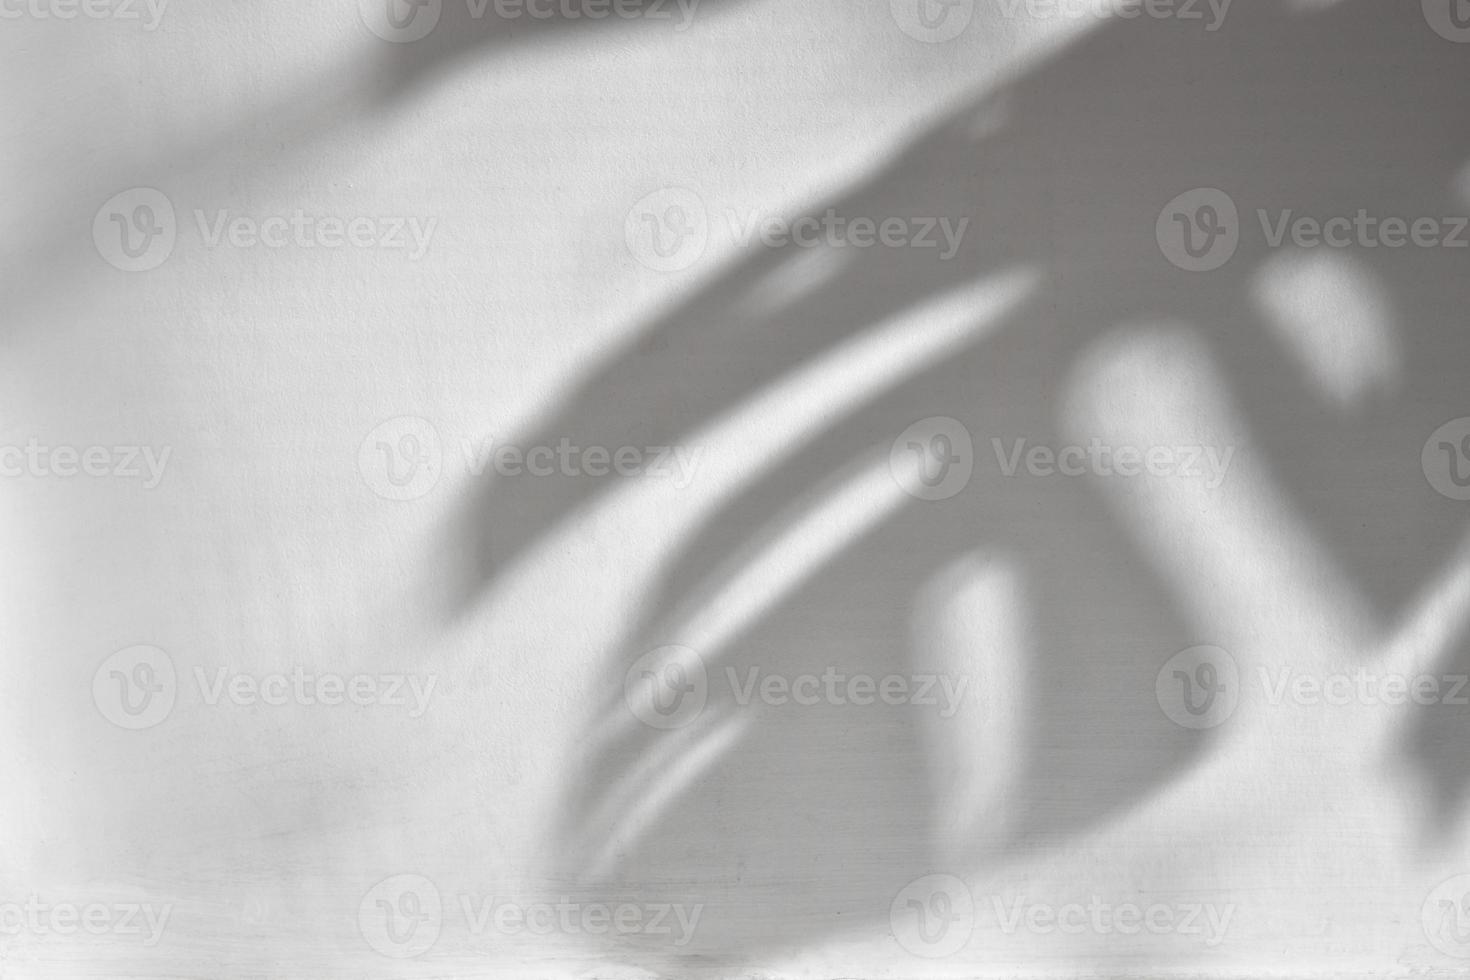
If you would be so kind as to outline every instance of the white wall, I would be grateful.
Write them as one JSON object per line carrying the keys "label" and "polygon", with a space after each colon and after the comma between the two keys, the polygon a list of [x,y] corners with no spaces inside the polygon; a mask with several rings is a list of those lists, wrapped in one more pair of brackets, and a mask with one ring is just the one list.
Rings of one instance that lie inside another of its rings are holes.
{"label": "white wall", "polygon": [[[926,38],[902,0],[704,0],[693,12],[592,23],[472,20],[451,0],[427,39],[395,44],[369,32],[377,6],[171,2],[157,20],[40,17],[64,6],[3,8],[4,350],[0,371],[0,531],[5,539],[0,975],[149,977],[1457,975],[1470,948],[1441,930],[1440,882],[1470,870],[1461,812],[1463,712],[1447,694],[1464,667],[1470,558],[1440,425],[1466,415],[1463,256],[1452,248],[1270,248],[1256,212],[1441,218],[1466,213],[1464,99],[1470,50],[1436,6],[1267,3],[1108,21],[1094,6],[959,2],[954,39]],[[967,221],[957,248],[771,248],[738,240],[750,216],[824,216]],[[1004,473],[1016,439],[1047,446],[1207,447],[1231,456],[1219,479]],[[561,441],[607,448],[677,446],[692,478],[495,475],[474,452]],[[738,703],[734,676],[856,674],[950,683],[960,706]],[[1185,273],[1155,226],[1171,197],[1217,187],[1238,207],[1239,250],[1223,268]],[[220,213],[259,223],[300,212],[425,234],[424,249],[210,243]],[[972,441],[970,481],[946,500],[919,499],[899,435],[930,417],[955,418]],[[672,644],[709,693],[701,715],[667,732],[639,723],[639,657]],[[1362,670],[1442,684],[1436,705],[1272,701],[1282,676],[1316,682]],[[1237,707],[1197,731],[1178,710],[1172,656],[1206,646]],[[1073,903],[1202,911],[1196,926],[1050,928],[1045,913]],[[368,705],[326,705],[281,686],[276,706],[227,685],[296,672],[372,682]],[[128,269],[112,218],[159,201],[163,195],[175,229]],[[660,259],[642,235],[672,204],[708,232],[707,248]],[[589,937],[589,906],[648,917],[667,904],[671,930]],[[542,935],[475,917],[503,904],[577,906]],[[140,658],[162,673],[151,709],[129,716],[118,699]],[[383,932],[406,888],[426,903],[419,933]],[[954,905],[948,933],[921,932],[910,907],[942,896]],[[105,906],[94,937],[48,908]],[[93,446],[96,476],[57,474]],[[140,933],[116,918],[138,904]]]}

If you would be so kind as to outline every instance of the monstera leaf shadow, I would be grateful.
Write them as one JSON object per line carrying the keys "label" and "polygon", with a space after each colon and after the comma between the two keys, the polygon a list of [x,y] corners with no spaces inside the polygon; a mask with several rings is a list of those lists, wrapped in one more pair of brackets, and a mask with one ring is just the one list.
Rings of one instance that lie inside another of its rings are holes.
{"label": "monstera leaf shadow", "polygon": [[[1292,515],[1360,590],[1372,618],[1393,623],[1453,546],[1461,516],[1422,484],[1417,455],[1426,435],[1455,411],[1470,342],[1461,326],[1467,295],[1460,254],[1450,249],[1355,249],[1362,289],[1381,299],[1399,364],[1348,400],[1334,396],[1319,367],[1336,355],[1328,338],[1294,346],[1260,296],[1288,249],[1271,248],[1256,214],[1438,216],[1464,211],[1454,192],[1470,153],[1465,127],[1470,59],[1428,29],[1416,7],[1347,0],[1313,13],[1279,2],[1241,7],[1217,34],[1178,21],[1112,21],[926,133],[868,180],[804,213],[970,219],[972,232],[951,262],[920,250],[873,249],[844,256],[835,273],[772,307],[749,301],[806,258],[797,246],[760,250],[645,330],[590,378],[521,445],[678,446],[693,432],[895,317],[1017,269],[1038,271],[1038,287],[946,360],[910,372],[796,443],[683,545],[638,624],[608,658],[605,706],[592,717],[552,843],[564,875],[615,892],[696,897],[707,909],[699,938],[684,950],[631,949],[642,961],[731,967],[880,921],[907,880],[1061,844],[1178,776],[1208,743],[1209,733],[1181,740],[1153,702],[1154,674],[1171,653],[1201,642],[1177,596],[1085,481],[1008,479],[989,460],[992,437],[1054,446],[1068,440],[1059,407],[1073,364],[1117,326],[1154,322],[1185,324],[1206,342]],[[843,477],[878,467],[904,427],[931,416],[956,418],[976,436],[976,473],[966,492],[946,501],[908,500],[861,527],[703,655],[713,689],[760,670],[914,675],[934,668],[912,636],[918,593],[957,563],[1010,571],[1027,596],[1027,699],[1014,746],[1022,762],[1004,827],[981,825],[957,852],[936,743],[966,736],[901,709],[754,710],[713,696],[698,724],[670,732],[636,723],[622,702],[626,672],[649,650],[686,642],[680,631],[724,602],[756,543],[776,542],[841,489]],[[467,608],[546,536],[601,500],[606,482],[554,476],[497,483],[467,501],[450,535],[478,543],[459,600]],[[1168,201],[1193,188],[1220,188],[1239,206],[1241,243],[1230,262],[1205,274],[1176,269],[1161,253],[1154,223]],[[1448,753],[1416,746],[1454,744],[1436,731],[1406,748],[1430,780],[1455,786],[1439,802],[1458,805],[1466,775]]]}

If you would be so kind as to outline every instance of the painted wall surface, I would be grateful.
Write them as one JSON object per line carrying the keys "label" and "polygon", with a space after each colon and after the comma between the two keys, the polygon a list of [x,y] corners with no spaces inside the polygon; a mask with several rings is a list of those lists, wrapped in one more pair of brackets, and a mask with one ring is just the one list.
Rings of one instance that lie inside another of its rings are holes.
{"label": "painted wall surface", "polygon": [[313,4],[183,0],[0,0],[0,337],[0,627],[0,976],[21,978],[1454,977],[1470,968],[1470,330],[1470,2],[1446,0],[370,0]]}

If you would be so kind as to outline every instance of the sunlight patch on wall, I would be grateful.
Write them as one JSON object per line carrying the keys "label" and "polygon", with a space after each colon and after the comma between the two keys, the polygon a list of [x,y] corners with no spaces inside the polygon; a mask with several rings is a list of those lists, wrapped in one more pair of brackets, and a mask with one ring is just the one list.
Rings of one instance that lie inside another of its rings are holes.
{"label": "sunlight patch on wall", "polygon": [[950,851],[958,861],[988,841],[999,841],[1008,832],[1017,782],[1024,759],[1025,707],[1031,703],[1026,664],[1033,662],[1034,630],[1021,570],[1009,559],[978,553],[966,556],[934,575],[922,588],[915,603],[912,621],[914,652],[912,660],[951,678],[965,679],[968,695],[953,718],[933,718],[925,728],[926,756],[935,802],[933,837],[939,852]]}
{"label": "sunlight patch on wall", "polygon": [[1393,324],[1384,286],[1370,267],[1345,253],[1320,250],[1283,253],[1272,258],[1257,274],[1252,292],[1272,333],[1322,398],[1344,412],[1361,408],[1371,395],[1391,393],[1401,380],[1403,354]]}
{"label": "sunlight patch on wall", "polygon": [[670,633],[709,656],[719,653],[738,635],[806,583],[853,542],[861,538],[911,500],[890,475],[887,458],[847,478],[841,485],[826,489],[780,527],[765,529],[754,549],[743,555],[714,594],[699,601],[699,606]]}
{"label": "sunlight patch on wall", "polygon": [[1095,484],[1139,541],[1140,548],[1175,593],[1175,603],[1190,618],[1197,640],[1227,647],[1245,669],[1286,657],[1300,670],[1313,669],[1362,650],[1374,637],[1365,620],[1361,598],[1306,526],[1261,456],[1218,363],[1196,332],[1180,325],[1137,328],[1101,344],[1084,359],[1070,386],[1066,415],[1070,436],[1079,443],[1097,437],[1109,446],[1196,446],[1236,449],[1228,476],[1213,490],[1204,481],[1179,475],[1133,479],[1099,478]]}

